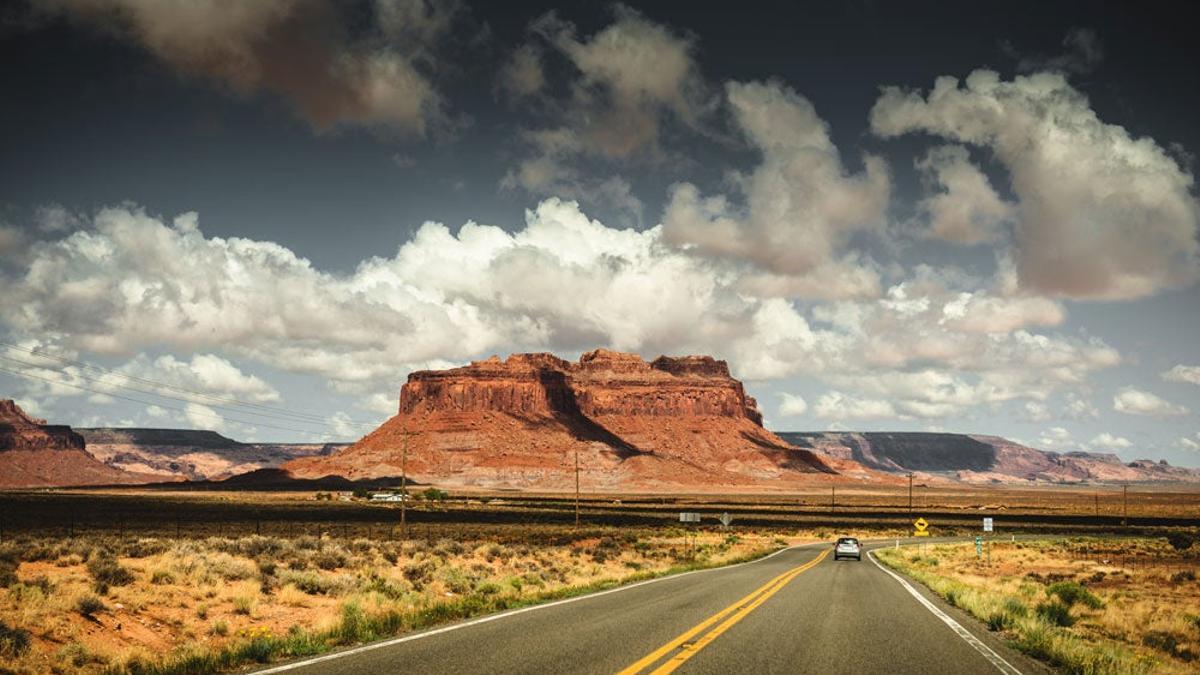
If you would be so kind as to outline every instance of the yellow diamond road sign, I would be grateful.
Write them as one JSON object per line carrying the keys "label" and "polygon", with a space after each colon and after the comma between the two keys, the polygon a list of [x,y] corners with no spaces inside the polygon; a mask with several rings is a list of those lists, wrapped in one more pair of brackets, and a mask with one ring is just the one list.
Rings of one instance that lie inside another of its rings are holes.
{"label": "yellow diamond road sign", "polygon": [[913,523],[915,529],[914,536],[929,536],[929,532],[927,530],[929,523],[924,518],[920,517]]}

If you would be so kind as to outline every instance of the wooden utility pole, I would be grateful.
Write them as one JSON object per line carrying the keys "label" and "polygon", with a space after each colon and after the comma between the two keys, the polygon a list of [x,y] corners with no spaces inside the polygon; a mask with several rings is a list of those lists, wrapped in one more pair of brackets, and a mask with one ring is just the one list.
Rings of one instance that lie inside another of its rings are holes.
{"label": "wooden utility pole", "polygon": [[1128,484],[1123,484],[1123,518],[1122,525],[1127,527],[1128,523],[1127,495],[1128,493]]}
{"label": "wooden utility pole", "polygon": [[836,486],[831,485],[831,512],[836,509]]}
{"label": "wooden utility pole", "polygon": [[579,455],[578,444],[575,444],[574,454],[575,474],[575,526],[577,529],[580,525],[580,485],[579,462]]}
{"label": "wooden utility pole", "polygon": [[910,471],[907,475],[909,482],[909,489],[908,510],[910,514],[913,512],[913,482],[914,474]]}
{"label": "wooden utility pole", "polygon": [[401,524],[402,538],[408,539],[407,521],[406,516],[408,495],[407,490],[407,465],[408,443],[408,434],[406,424],[402,429],[402,466],[401,489]]}

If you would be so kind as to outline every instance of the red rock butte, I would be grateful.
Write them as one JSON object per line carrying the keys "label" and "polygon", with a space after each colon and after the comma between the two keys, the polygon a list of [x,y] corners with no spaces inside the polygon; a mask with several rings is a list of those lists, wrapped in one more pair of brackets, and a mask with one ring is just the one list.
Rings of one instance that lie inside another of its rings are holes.
{"label": "red rock butte", "polygon": [[139,482],[138,477],[102,463],[86,452],[84,439],[67,426],[47,425],[45,420],[30,417],[12,400],[0,398],[0,488],[19,488],[67,485],[124,484]]}
{"label": "red rock butte", "polygon": [[329,457],[300,458],[284,465],[294,476],[312,478],[333,474],[349,478],[400,476],[403,450],[407,436],[407,474],[416,481],[451,485],[563,490],[574,485],[575,456],[579,458],[581,482],[590,489],[623,490],[711,490],[735,487],[785,487],[833,478],[842,469],[862,469],[857,463],[822,457],[791,445],[765,429],[755,401],[730,374],[726,363],[706,356],[660,357],[648,363],[637,355],[600,349],[584,354],[576,364],[546,353],[516,354],[503,361],[495,357],[450,370],[413,372],[401,390],[398,414],[352,446]]}

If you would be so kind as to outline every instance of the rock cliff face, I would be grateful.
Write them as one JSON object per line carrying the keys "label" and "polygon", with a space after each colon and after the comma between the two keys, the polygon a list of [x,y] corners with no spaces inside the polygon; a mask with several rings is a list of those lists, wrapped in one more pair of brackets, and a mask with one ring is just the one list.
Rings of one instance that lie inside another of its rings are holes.
{"label": "rock cliff face", "polygon": [[399,413],[496,411],[505,413],[551,415],[683,417],[687,416],[744,417],[761,426],[761,416],[752,397],[747,397],[740,382],[731,378],[725,362],[706,357],[659,358],[649,364],[636,355],[598,350],[585,354],[577,365],[548,354],[517,354],[502,362],[497,357],[458,369],[414,372],[401,390]]}
{"label": "rock cliff face", "polygon": [[104,464],[86,452],[84,438],[67,426],[47,425],[45,421],[28,416],[11,400],[0,400],[0,488],[38,487],[72,485],[122,484],[145,482],[142,478]]}
{"label": "rock cliff face", "polygon": [[284,466],[300,478],[336,475],[354,479],[400,474],[404,444],[408,444],[408,474],[419,480],[449,484],[556,489],[573,485],[575,454],[579,454],[581,480],[590,488],[621,489],[685,488],[705,489],[743,485],[784,485],[836,475],[830,464],[807,450],[796,449],[763,428],[756,403],[730,375],[727,363],[703,356],[660,357],[648,363],[636,355],[596,349],[573,363],[549,354],[517,354],[503,361],[496,357],[451,370],[413,372],[401,390],[397,415],[349,449],[326,458],[302,458]]}
{"label": "rock cliff face", "polygon": [[47,425],[46,421],[28,416],[14,401],[0,399],[0,450],[83,450],[85,446],[84,440],[80,435],[73,432],[69,426]]}

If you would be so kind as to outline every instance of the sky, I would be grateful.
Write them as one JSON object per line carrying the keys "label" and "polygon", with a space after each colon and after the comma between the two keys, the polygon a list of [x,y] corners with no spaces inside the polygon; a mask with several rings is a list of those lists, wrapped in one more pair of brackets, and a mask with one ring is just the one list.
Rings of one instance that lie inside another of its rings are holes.
{"label": "sky", "polygon": [[241,440],[354,440],[396,411],[399,388],[412,370],[452,367],[495,354],[548,350],[570,359],[599,346],[654,356],[701,353],[727,360],[775,430],[928,430],[1001,435],[1045,450],[1102,452],[1200,467],[1200,271],[1195,160],[1200,146],[1198,52],[1171,4],[1083,3],[738,3],[736,10],[685,3],[481,3],[417,0],[201,0],[183,5],[146,0],[29,0],[0,9],[0,356],[0,393],[55,424],[210,428]]}

